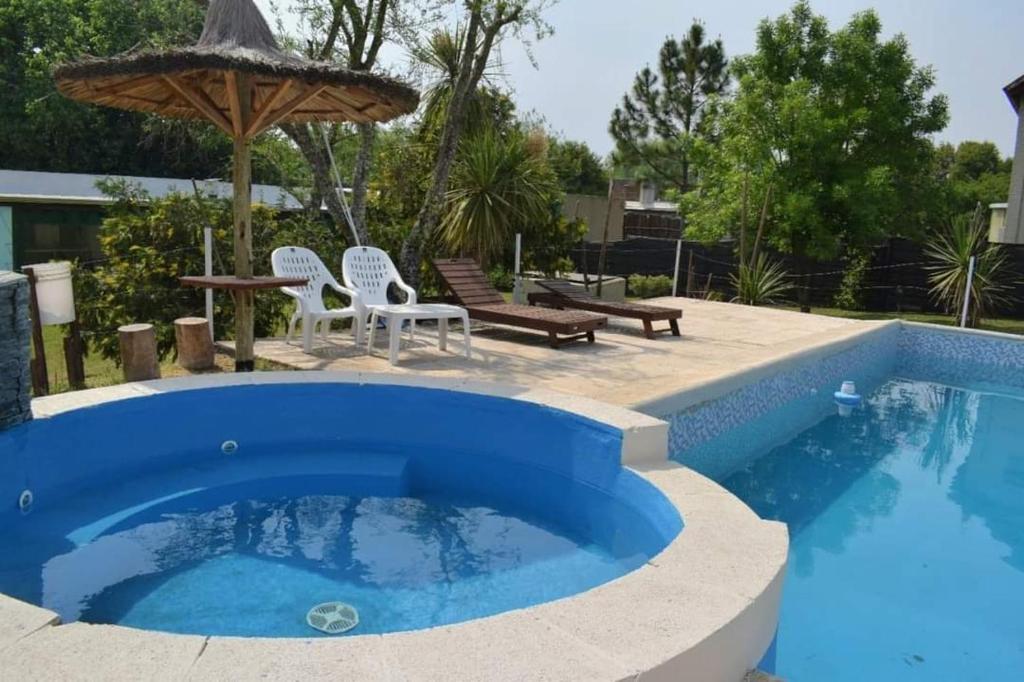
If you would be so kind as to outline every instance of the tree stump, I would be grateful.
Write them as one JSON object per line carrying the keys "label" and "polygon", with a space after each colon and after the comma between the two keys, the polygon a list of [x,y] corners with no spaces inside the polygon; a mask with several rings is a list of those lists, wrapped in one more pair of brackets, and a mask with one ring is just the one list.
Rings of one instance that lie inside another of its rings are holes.
{"label": "tree stump", "polygon": [[160,378],[160,373],[155,334],[153,325],[140,323],[125,325],[118,328],[118,332],[121,360],[124,377],[127,382],[148,380]]}
{"label": "tree stump", "polygon": [[177,361],[182,368],[191,371],[211,369],[214,365],[214,348],[206,318],[196,317],[187,317],[174,320]]}

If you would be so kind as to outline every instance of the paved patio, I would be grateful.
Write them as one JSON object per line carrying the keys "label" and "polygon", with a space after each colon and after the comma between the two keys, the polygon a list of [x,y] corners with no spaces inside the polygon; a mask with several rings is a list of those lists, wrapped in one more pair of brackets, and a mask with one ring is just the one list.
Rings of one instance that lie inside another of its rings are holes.
{"label": "paved patio", "polygon": [[782,357],[863,332],[884,324],[805,314],[789,311],[686,299],[666,298],[650,302],[683,308],[682,337],[660,334],[654,341],[643,338],[640,322],[611,318],[608,329],[598,333],[596,344],[575,343],[556,350],[549,348],[544,335],[473,323],[472,360],[464,359],[460,329],[449,334],[448,351],[438,352],[435,328],[420,324],[415,342],[403,338],[399,367],[392,367],[387,361],[386,334],[379,334],[374,356],[367,355],[364,347],[356,347],[350,333],[333,333],[326,343],[318,338],[311,356],[303,353],[298,339],[287,345],[282,338],[256,341],[255,356],[293,369],[410,373],[432,376],[503,382],[551,389],[627,406],[692,388]]}

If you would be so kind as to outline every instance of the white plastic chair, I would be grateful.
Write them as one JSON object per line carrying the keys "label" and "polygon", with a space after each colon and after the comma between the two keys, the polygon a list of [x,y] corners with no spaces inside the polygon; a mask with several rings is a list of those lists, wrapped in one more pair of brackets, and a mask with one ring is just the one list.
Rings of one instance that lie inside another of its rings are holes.
{"label": "white plastic chair", "polygon": [[[387,296],[390,285],[393,284],[407,295],[406,304],[413,305],[417,304],[417,292],[403,281],[398,270],[386,252],[376,247],[360,246],[347,249],[343,256],[343,279],[346,286],[354,291],[353,304],[357,311],[360,332],[356,342],[361,342],[363,333],[374,309],[392,305]],[[415,322],[409,321],[410,338],[415,334]]]}
{"label": "white plastic chair", "polygon": [[[297,321],[302,320],[303,350],[309,354],[312,350],[312,342],[316,326],[320,325],[322,337],[326,340],[332,320],[350,318],[359,319],[359,314],[354,304],[338,309],[326,309],[323,298],[323,288],[328,285],[335,291],[355,301],[357,294],[339,284],[315,252],[303,247],[287,246],[274,250],[271,257],[274,276],[282,277],[299,277],[308,279],[306,286],[290,287],[280,287],[283,292],[296,300],[297,307],[289,322],[286,337],[286,343],[290,342]],[[354,322],[353,327],[357,343],[363,343],[362,327]]]}

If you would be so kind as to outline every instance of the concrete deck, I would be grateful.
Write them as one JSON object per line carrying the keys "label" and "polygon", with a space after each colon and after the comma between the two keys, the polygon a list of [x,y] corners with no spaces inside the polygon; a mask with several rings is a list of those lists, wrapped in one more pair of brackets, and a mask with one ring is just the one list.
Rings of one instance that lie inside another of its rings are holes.
{"label": "concrete deck", "polygon": [[294,369],[378,372],[502,382],[553,390],[629,407],[694,388],[786,356],[857,335],[888,323],[851,320],[781,310],[677,298],[652,299],[653,304],[682,308],[681,338],[662,333],[654,340],[645,339],[638,321],[611,318],[608,329],[598,333],[596,344],[575,343],[558,350],[548,348],[545,335],[494,326],[473,326],[472,360],[465,360],[460,332],[449,333],[448,351],[438,352],[434,328],[420,324],[415,342],[404,339],[398,367],[393,367],[387,362],[386,334],[379,334],[374,356],[367,355],[365,347],[356,347],[349,333],[333,333],[326,342],[318,338],[311,355],[304,354],[297,339],[287,345],[282,338],[258,340],[254,346],[257,357]]}

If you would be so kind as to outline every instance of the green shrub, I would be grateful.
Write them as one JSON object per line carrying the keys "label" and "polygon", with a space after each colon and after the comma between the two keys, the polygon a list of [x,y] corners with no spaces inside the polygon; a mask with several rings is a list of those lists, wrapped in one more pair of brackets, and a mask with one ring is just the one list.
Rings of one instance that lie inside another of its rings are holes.
{"label": "green shrub", "polygon": [[553,278],[564,272],[572,272],[575,268],[573,261],[569,257],[571,250],[582,241],[586,233],[586,223],[582,220],[568,220],[562,217],[558,211],[553,211],[551,217],[546,221],[540,221],[530,226],[523,238],[523,265],[525,270],[541,272],[546,277]]}
{"label": "green shrub", "polygon": [[664,296],[668,296],[672,294],[672,279],[665,275],[657,275],[651,276],[635,274],[629,276],[627,280],[628,288],[631,295],[641,298],[650,298]]}
{"label": "green shrub", "polygon": [[862,254],[855,254],[850,258],[839,289],[833,300],[834,307],[845,310],[855,311],[864,309],[864,292],[863,287],[868,265],[870,261],[869,256]]}
{"label": "green shrub", "polygon": [[513,291],[515,280],[514,272],[499,264],[491,268],[487,273],[488,281],[497,289],[501,291]]}
{"label": "green shrub", "polygon": [[[179,276],[203,274],[203,230],[207,225],[213,229],[215,274],[233,273],[233,229],[231,201],[208,196],[176,194],[157,199],[124,182],[108,182],[102,189],[115,199],[99,230],[103,261],[75,268],[76,303],[88,345],[105,357],[117,360],[119,355],[116,327],[137,321],[154,324],[161,359],[174,351],[174,319],[186,316],[205,316],[204,290],[180,285]],[[275,209],[265,206],[253,206],[253,272],[258,275],[271,275],[270,254],[275,247],[291,244],[303,245],[316,251],[331,268],[339,267],[344,245],[331,228],[303,213],[280,217]],[[257,337],[271,335],[281,327],[295,305],[279,291],[265,291],[256,295],[255,330]],[[214,317],[216,338],[230,338],[234,332],[234,305],[230,296],[221,291],[214,296]]]}

